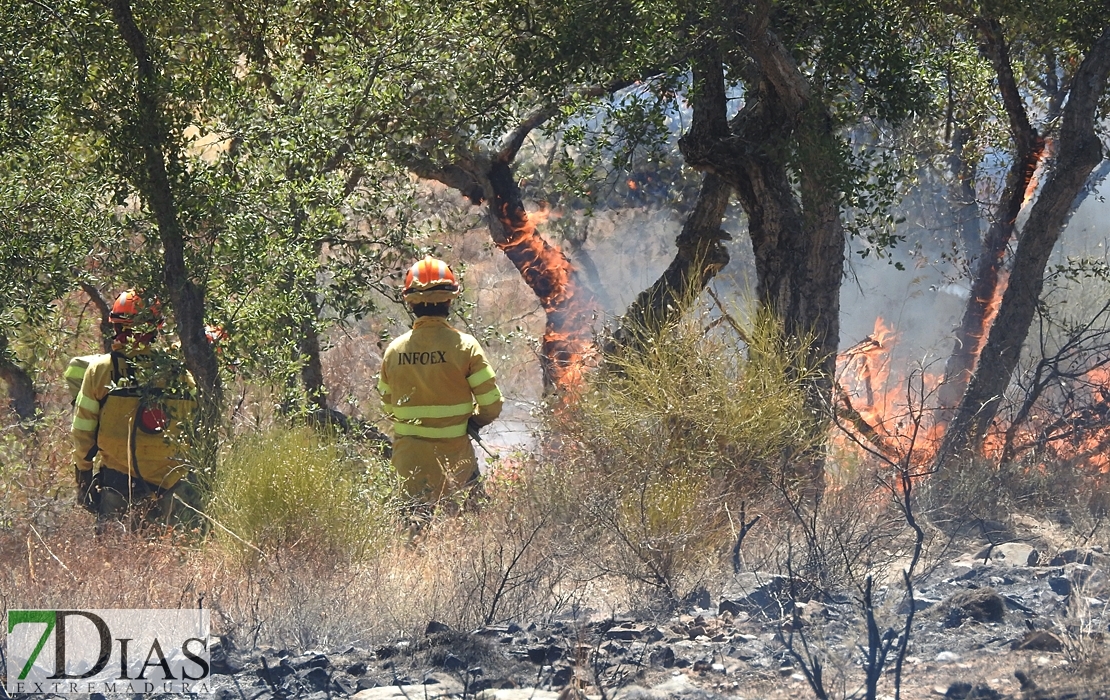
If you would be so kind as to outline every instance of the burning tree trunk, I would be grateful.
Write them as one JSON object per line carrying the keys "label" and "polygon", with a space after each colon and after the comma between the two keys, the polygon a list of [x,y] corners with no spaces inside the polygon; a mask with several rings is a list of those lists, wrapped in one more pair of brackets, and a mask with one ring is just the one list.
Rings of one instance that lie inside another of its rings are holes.
{"label": "burning tree trunk", "polygon": [[1045,267],[1074,202],[1092,171],[1103,158],[1102,144],[1095,130],[1096,111],[1110,72],[1110,28],[1103,32],[1076,72],[1068,101],[1063,110],[1055,168],[1033,206],[1028,220],[1022,230],[1009,282],[977,366],[936,459],[936,468],[943,468],[970,448],[978,448],[999,407],[1000,400],[1009,383],[1034,316],[1042,288]]}
{"label": "burning tree trunk", "polygon": [[541,362],[545,388],[574,388],[580,381],[584,358],[593,351],[592,317],[595,311],[593,300],[583,285],[577,282],[574,269],[564,254],[538,234],[523,204],[520,192],[509,164],[499,159],[490,168],[488,178],[493,195],[489,205],[491,213],[501,225],[500,229],[490,226],[494,241],[518,270],[526,283],[536,295],[546,314],[546,325],[541,347]]}
{"label": "burning tree trunk", "polygon": [[513,174],[511,163],[526,135],[553,112],[542,110],[524,122],[510,138],[507,146],[493,158],[483,154],[469,154],[447,165],[423,161],[409,161],[409,167],[419,176],[439,181],[459,191],[473,204],[489,202],[490,237],[517,269],[544,309],[546,320],[540,355],[545,391],[572,389],[579,383],[585,360],[594,350],[592,320],[596,310],[596,303],[587,285],[580,282],[573,266],[561,250],[540,236],[523,203],[521,193]]}
{"label": "burning tree trunk", "polygon": [[1044,139],[1030,122],[1012,70],[1008,47],[998,20],[981,20],[974,23],[982,38],[982,52],[991,60],[1008,117],[1014,145],[1014,155],[993,221],[982,244],[963,317],[957,332],[953,350],[946,364],[944,379],[938,393],[942,422],[949,420],[967,386],[989,324],[993,304],[997,303],[1002,283],[1001,273],[1003,258],[1015,228],[1017,217],[1027,197],[1035,171],[1044,154]]}

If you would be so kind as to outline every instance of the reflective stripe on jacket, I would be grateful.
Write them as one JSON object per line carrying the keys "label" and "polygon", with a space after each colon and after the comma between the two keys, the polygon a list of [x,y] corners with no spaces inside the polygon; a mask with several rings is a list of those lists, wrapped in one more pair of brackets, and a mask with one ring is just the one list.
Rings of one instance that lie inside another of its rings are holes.
{"label": "reflective stripe on jacket", "polygon": [[[71,434],[77,468],[84,471],[93,469],[93,456],[98,456],[102,466],[140,478],[157,487],[170,488],[185,474],[182,462],[184,424],[191,418],[196,403],[191,399],[164,395],[160,387],[128,387],[129,361],[122,353],[114,352],[93,358],[86,370],[76,400]],[[185,384],[192,385],[192,375],[186,375]]]}
{"label": "reflective stripe on jacket", "polygon": [[381,395],[383,412],[392,418],[395,435],[434,439],[465,437],[468,419],[473,416],[480,425],[486,425],[498,417],[502,406],[502,395],[496,384],[495,375],[476,339],[451,327],[444,317],[423,317],[416,320],[411,331],[394,340],[387,349],[383,358],[378,388]]}

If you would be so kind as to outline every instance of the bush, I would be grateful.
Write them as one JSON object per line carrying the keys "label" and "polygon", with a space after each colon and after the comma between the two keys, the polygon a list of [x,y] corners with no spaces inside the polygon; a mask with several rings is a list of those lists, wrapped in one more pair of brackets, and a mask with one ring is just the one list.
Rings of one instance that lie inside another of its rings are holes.
{"label": "bush", "polygon": [[777,323],[759,315],[747,330],[711,318],[708,311],[693,314],[649,337],[642,352],[609,357],[606,366],[577,403],[563,409],[554,431],[566,436],[556,448],[586,485],[579,500],[586,515],[607,534],[612,565],[631,581],[651,586],[673,603],[701,584],[723,546],[734,538],[728,508],[738,512],[741,502],[757,500],[769,484],[781,483],[792,467],[793,456],[808,453],[820,438],[821,424],[805,410],[805,383],[813,376],[805,367],[801,346],[788,345]]}
{"label": "bush", "polygon": [[728,325],[714,324],[707,311],[679,321],[649,339],[643,353],[630,353],[608,358],[609,371],[602,373],[577,407],[577,425],[570,431],[597,453],[602,468],[621,471],[630,467],[640,472],[693,474],[723,479],[736,488],[765,482],[769,470],[781,464],[782,457],[811,444],[818,424],[806,413],[803,385],[811,376],[802,359],[802,350],[787,344],[777,323],[762,315],[740,337],[727,331]]}
{"label": "bush", "polygon": [[395,475],[388,463],[376,458],[362,458],[337,439],[325,437],[305,426],[273,430],[240,438],[234,442],[209,487],[211,494],[208,513],[216,525],[211,529],[214,536],[234,550],[272,551],[284,548],[307,548],[331,553],[343,559],[356,560],[390,538],[395,530]]}

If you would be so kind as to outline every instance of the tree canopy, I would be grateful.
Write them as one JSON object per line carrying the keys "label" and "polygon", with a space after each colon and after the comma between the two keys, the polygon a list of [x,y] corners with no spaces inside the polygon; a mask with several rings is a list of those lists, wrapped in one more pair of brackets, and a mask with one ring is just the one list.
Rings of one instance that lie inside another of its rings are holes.
{"label": "tree canopy", "polygon": [[[558,379],[588,341],[581,328],[596,308],[588,286],[555,243],[538,236],[523,201],[536,196],[589,212],[604,206],[601,182],[633,181],[636,173],[666,173],[662,201],[685,217],[671,266],[629,308],[605,350],[636,352],[638,329],[663,329],[730,262],[729,246],[749,245],[756,269],[754,296],[808,352],[797,354],[815,417],[833,404],[844,259],[851,247],[879,253],[906,240],[895,207],[928,171],[937,174],[940,207],[972,211],[956,238],[979,263],[974,280],[994,290],[1035,168],[1049,168],[1013,256],[1022,284],[1008,286],[1000,314],[1008,326],[952,364],[950,410],[969,385],[956,422],[960,429],[1009,383],[1037,301],[1044,266],[1077,195],[1103,157],[1095,126],[1105,109],[1105,8],[1089,3],[843,1],[611,0],[445,3],[435,1],[227,3],[171,0],[64,0],[50,5],[7,1],[0,25],[0,209],[5,213],[0,251],[16,293],[0,302],[0,353],[12,388],[32,360],[15,356],[7,342],[51,312],[50,302],[75,292],[142,286],[172,307],[181,346],[213,422],[221,409],[223,378],[204,326],[224,327],[242,374],[292,388],[286,403],[325,413],[330,409],[320,364],[325,330],[380,312],[396,273],[421,247],[415,176],[439,180],[485,210],[493,243],[508,256],[542,304],[552,338],[575,324],[573,344],[543,341],[546,373]],[[990,159],[1010,168],[995,200],[981,212],[977,200]],[[520,153],[526,138],[545,139],[547,164]],[[982,326],[984,305],[972,302],[964,326]],[[739,203],[744,220],[726,231],[725,211]],[[522,187],[518,171],[550,173]],[[974,345],[965,333],[953,357]]]}

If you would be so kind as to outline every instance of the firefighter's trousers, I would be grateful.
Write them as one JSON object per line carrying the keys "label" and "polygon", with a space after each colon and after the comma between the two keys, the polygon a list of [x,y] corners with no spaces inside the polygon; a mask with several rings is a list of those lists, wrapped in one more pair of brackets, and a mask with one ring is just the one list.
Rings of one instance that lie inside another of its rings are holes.
{"label": "firefighter's trousers", "polygon": [[106,467],[102,467],[100,477],[100,497],[98,507],[98,530],[110,529],[112,523],[118,523],[130,531],[136,531],[147,525],[160,525],[190,529],[201,525],[201,518],[197,514],[200,504],[199,494],[189,478],[181,479],[168,489],[160,489]]}
{"label": "firefighter's trousers", "polygon": [[479,475],[478,463],[469,437],[441,439],[428,439],[409,436],[398,436],[393,443],[392,463],[403,480],[405,490],[409,497],[420,503],[433,504],[443,499],[452,497],[475,483]]}

